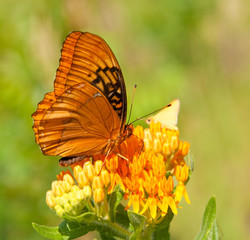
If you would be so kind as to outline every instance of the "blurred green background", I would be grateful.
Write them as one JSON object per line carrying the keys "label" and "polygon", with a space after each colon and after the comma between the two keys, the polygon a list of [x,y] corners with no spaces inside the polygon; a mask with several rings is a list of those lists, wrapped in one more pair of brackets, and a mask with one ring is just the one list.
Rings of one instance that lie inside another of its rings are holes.
{"label": "blurred green background", "polygon": [[178,96],[181,101],[181,109],[179,118],[180,138],[190,142],[192,151],[195,157],[195,170],[188,185],[188,190],[192,205],[181,203],[183,207],[173,221],[171,227],[172,240],[193,239],[199,230],[203,212],[208,199],[214,194],[217,200],[217,216],[224,239],[247,239],[250,235],[250,153],[249,148],[250,116],[250,3],[246,0],[224,0],[220,1],[210,0],[174,0],[158,1],[118,0],[114,1],[84,0],[5,1],[1,0],[0,7],[0,176],[0,239],[43,239],[32,229],[31,222],[49,225],[55,225],[61,222],[45,204],[45,194],[54,178],[61,170],[58,166],[57,157],[44,156],[35,142],[31,115],[46,92],[52,91],[54,78],[60,56],[60,51],[63,41],[68,33],[74,30],[88,31],[102,36],[112,48],[122,68],[127,88],[129,106],[134,84],[138,85],[134,103],[132,120],[165,105]]}

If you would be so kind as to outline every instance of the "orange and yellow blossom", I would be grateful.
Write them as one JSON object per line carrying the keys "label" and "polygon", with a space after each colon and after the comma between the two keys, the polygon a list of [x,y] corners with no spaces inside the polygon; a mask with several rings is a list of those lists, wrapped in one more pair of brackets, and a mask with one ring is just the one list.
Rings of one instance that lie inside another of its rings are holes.
{"label": "orange and yellow blossom", "polygon": [[[77,186],[79,190],[83,191],[82,195],[78,193],[82,198],[83,205],[91,203],[87,200],[90,198],[99,206],[106,198],[106,194],[110,194],[118,184],[124,193],[124,198],[127,202],[125,210],[132,207],[134,212],[145,215],[149,221],[158,220],[167,213],[170,208],[173,213],[177,215],[177,208],[182,196],[190,204],[185,185],[189,175],[189,168],[185,165],[184,157],[188,154],[190,145],[187,141],[183,142],[179,140],[179,131],[166,129],[161,127],[160,123],[151,123],[149,128],[144,129],[140,126],[135,127],[132,135],[120,144],[115,151],[106,157],[102,155],[97,155],[90,159],[86,159],[78,163],[71,166],[73,170],[73,176],[69,171],[61,173],[58,177],[58,181],[52,184],[52,192],[48,190],[46,200],[48,205],[62,216],[64,212],[72,214],[77,214],[79,209],[83,209],[83,206],[77,208],[71,207],[74,197],[70,199],[66,197],[64,202],[56,201],[58,197],[71,192],[71,189]],[[178,182],[177,186],[174,186],[174,177]]]}

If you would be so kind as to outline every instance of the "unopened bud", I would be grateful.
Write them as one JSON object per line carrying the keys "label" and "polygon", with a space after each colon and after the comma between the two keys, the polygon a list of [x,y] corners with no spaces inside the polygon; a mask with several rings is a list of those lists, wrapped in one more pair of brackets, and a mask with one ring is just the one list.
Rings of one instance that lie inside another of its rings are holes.
{"label": "unopened bud", "polygon": [[68,213],[70,213],[73,209],[72,205],[68,202],[64,204],[64,210]]}
{"label": "unopened bud", "polygon": [[83,189],[80,189],[80,190],[76,192],[76,199],[80,201],[81,201],[85,199],[85,197]]}
{"label": "unopened bud", "polygon": [[103,167],[103,162],[100,160],[96,161],[94,164],[95,174],[98,175],[99,175],[101,171],[104,166]]}
{"label": "unopened bud", "polygon": [[99,188],[94,190],[93,198],[95,202],[95,203],[100,204],[102,201],[103,203],[104,197],[104,192],[102,188]]}
{"label": "unopened bud", "polygon": [[69,192],[70,191],[72,186],[69,182],[65,181],[62,181],[62,185],[65,191],[65,192]]}
{"label": "unopened bud", "polygon": [[53,192],[55,196],[60,196],[64,194],[65,192],[65,191],[61,183],[63,182],[61,181],[56,181],[56,180],[52,182],[51,187]]}
{"label": "unopened bud", "polygon": [[89,180],[86,173],[84,172],[86,171],[82,171],[78,173],[78,178],[77,180],[80,187],[83,187],[89,184]]}
{"label": "unopened bud", "polygon": [[89,180],[92,181],[94,176],[94,167],[90,161],[87,161],[84,165],[83,169]]}
{"label": "unopened bud", "polygon": [[155,137],[155,138],[160,140],[161,143],[163,140],[163,136],[162,132],[156,132]]}
{"label": "unopened bud", "polygon": [[55,210],[57,215],[60,217],[61,217],[65,214],[65,210],[63,209],[64,208],[59,205],[56,205],[54,209]]}
{"label": "unopened bud", "polygon": [[76,185],[73,185],[71,189],[71,192],[75,193],[76,192],[81,189]]}
{"label": "unopened bud", "polygon": [[83,169],[80,165],[76,165],[73,170],[73,173],[76,180],[77,180],[79,176],[78,177],[79,173],[79,172],[83,171]]}
{"label": "unopened bud", "polygon": [[152,136],[150,131],[151,130],[147,128],[145,129],[144,130],[144,140],[147,139],[150,141],[152,141]]}
{"label": "unopened bud", "polygon": [[145,138],[144,141],[144,146],[145,152],[149,152],[151,149],[151,143],[149,139]]}
{"label": "unopened bud", "polygon": [[52,190],[48,190],[50,191],[47,191],[46,196],[46,202],[48,206],[52,209],[54,208],[56,204],[55,197],[55,196]]}
{"label": "unopened bud", "polygon": [[65,174],[63,177],[63,181],[67,182],[71,185],[75,184],[74,183],[74,180],[72,176],[69,174]]}
{"label": "unopened bud", "polygon": [[159,153],[160,152],[162,147],[161,143],[159,139],[154,139],[153,144],[153,150],[155,153]]}
{"label": "unopened bud", "polygon": [[98,188],[103,188],[103,184],[100,176],[95,176],[93,179],[92,187],[93,189],[94,190]]}
{"label": "unopened bud", "polygon": [[85,197],[87,198],[91,197],[92,193],[91,187],[90,186],[86,186],[84,187],[83,188],[83,192]]}
{"label": "unopened bud", "polygon": [[171,150],[171,146],[170,146],[169,142],[166,141],[163,145],[162,150],[162,151],[164,155],[170,156],[172,152]]}
{"label": "unopened bud", "polygon": [[105,187],[108,187],[111,181],[110,177],[110,173],[106,170],[102,170],[100,175],[103,183]]}
{"label": "unopened bud", "polygon": [[173,137],[172,135],[171,144],[171,148],[174,152],[175,151],[178,149],[179,144],[179,140],[177,136],[175,134]]}
{"label": "unopened bud", "polygon": [[186,140],[185,142],[184,140],[182,150],[182,155],[185,156],[188,154],[190,146],[190,142],[189,144]]}

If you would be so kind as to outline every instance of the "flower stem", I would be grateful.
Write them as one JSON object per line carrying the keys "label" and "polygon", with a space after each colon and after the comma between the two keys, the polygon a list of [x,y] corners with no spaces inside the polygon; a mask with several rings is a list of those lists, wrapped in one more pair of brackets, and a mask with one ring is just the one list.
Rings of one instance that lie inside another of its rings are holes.
{"label": "flower stem", "polygon": [[101,228],[101,232],[108,235],[109,236],[115,236],[124,239],[128,239],[130,237],[131,233],[119,225],[115,223],[113,223],[108,220],[101,219],[97,222],[99,222]]}

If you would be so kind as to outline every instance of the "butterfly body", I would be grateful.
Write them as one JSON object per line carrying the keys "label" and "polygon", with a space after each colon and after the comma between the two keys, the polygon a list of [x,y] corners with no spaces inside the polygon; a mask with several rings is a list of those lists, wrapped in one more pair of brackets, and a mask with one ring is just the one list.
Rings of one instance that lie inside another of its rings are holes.
{"label": "butterfly body", "polygon": [[133,133],[131,125],[126,126],[127,101],[125,85],[119,65],[112,51],[103,39],[96,35],[88,33],[76,32],[72,32],[66,39],[63,45],[60,62],[54,83],[54,91],[46,94],[43,100],[39,103],[36,111],[32,116],[34,120],[33,130],[35,131],[36,141],[45,155],[54,155],[61,156],[60,165],[66,166],[74,162],[96,154],[107,154]]}

